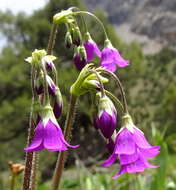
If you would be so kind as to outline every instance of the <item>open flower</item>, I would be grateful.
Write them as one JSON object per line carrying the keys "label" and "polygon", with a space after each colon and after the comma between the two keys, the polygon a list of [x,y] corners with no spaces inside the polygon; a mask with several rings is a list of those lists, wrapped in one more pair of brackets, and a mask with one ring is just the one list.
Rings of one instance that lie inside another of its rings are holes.
{"label": "open flower", "polygon": [[115,72],[117,67],[125,67],[129,65],[129,61],[124,59],[120,54],[116,48],[114,48],[109,40],[106,40],[105,43],[106,46],[105,47],[102,51],[100,64],[106,69],[112,72]]}
{"label": "open flower", "polygon": [[87,57],[87,61],[89,62],[90,60],[91,62],[94,56],[95,55],[99,57],[101,57],[101,52],[98,47],[97,45],[92,39],[89,33],[87,31],[86,36],[86,40],[84,44],[84,46],[86,51]]}
{"label": "open flower", "polygon": [[25,147],[25,151],[30,152],[34,152],[39,151],[45,148],[51,151],[62,151],[67,150],[67,147],[76,148],[79,146],[73,146],[67,143],[65,139],[64,138],[62,131],[58,123],[55,118],[53,113],[52,108],[50,105],[48,105],[44,107],[43,113],[41,119],[36,127],[34,137],[31,144],[26,148]]}
{"label": "open flower", "polygon": [[106,96],[102,97],[100,97],[98,104],[98,113],[95,122],[96,128],[100,129],[100,130],[104,137],[109,139],[112,135],[116,127],[116,121],[117,123],[116,117],[117,113],[115,108],[111,100]]}
{"label": "open flower", "polygon": [[120,168],[119,172],[112,178],[118,178],[121,174],[126,173],[132,173],[143,172],[145,168],[157,168],[158,166],[151,165],[147,160],[149,158],[155,157],[159,152],[160,146],[151,146],[147,141],[142,131],[137,128],[133,123],[130,116],[128,115],[127,115],[123,117],[122,122],[124,122],[124,125],[117,135],[116,137],[114,150],[112,154],[102,165],[105,166],[109,166],[113,164],[116,160],[117,159],[119,159],[120,163]]}

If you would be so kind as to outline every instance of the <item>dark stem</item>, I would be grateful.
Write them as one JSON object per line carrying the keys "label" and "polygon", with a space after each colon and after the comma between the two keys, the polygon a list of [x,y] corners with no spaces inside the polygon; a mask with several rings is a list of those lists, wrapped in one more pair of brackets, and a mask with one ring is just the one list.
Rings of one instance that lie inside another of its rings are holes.
{"label": "dark stem", "polygon": [[50,34],[49,40],[47,48],[47,54],[50,55],[53,53],[53,49],[55,44],[56,37],[58,24],[57,26],[57,24],[53,24]]}
{"label": "dark stem", "polygon": [[122,83],[120,81],[119,77],[113,73],[109,71],[105,70],[102,71],[107,74],[113,78],[117,84],[120,90],[122,96],[124,111],[124,113],[128,113],[128,110],[126,98]]}
{"label": "dark stem", "polygon": [[[28,147],[31,142],[34,135],[35,126],[33,122],[33,109],[35,98],[34,86],[35,76],[35,72],[34,65],[32,65],[31,68],[31,82],[32,96],[32,100],[30,114],[29,124],[28,135],[27,141],[27,145]],[[33,156],[33,152],[26,152],[25,163],[24,177],[23,181],[23,185],[22,189],[25,190],[29,190],[30,186],[31,175],[32,169]]]}
{"label": "dark stem", "polygon": [[32,172],[31,179],[31,190],[36,190],[37,182],[36,176],[37,174],[38,162],[38,158],[39,154],[36,152],[34,152],[33,155]]}
{"label": "dark stem", "polygon": [[[75,115],[75,111],[76,107],[77,97],[73,95],[71,95],[70,98],[69,112],[68,112],[65,124],[64,136],[66,141],[69,142],[71,138],[71,132],[74,120]],[[55,169],[53,177],[52,186],[52,190],[58,190],[64,167],[64,166],[68,152],[66,151],[60,151],[58,157],[58,158]]]}

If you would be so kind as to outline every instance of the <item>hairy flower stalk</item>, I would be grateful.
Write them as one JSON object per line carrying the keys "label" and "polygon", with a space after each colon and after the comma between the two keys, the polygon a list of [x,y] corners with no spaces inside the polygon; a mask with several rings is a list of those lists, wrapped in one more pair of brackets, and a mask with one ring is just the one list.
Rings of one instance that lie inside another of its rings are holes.
{"label": "hairy flower stalk", "polygon": [[[64,136],[65,140],[69,142],[71,137],[71,132],[74,120],[75,112],[76,107],[77,97],[71,94],[70,99],[69,110],[67,116],[67,118],[65,124]],[[65,162],[66,160],[67,152],[65,151],[61,151],[58,156],[58,158],[54,172],[53,178],[52,181],[52,190],[58,190],[62,174],[64,167]]]}
{"label": "hairy flower stalk", "polygon": [[[32,97],[31,109],[30,113],[29,126],[28,133],[27,144],[28,146],[31,142],[34,134],[35,125],[33,123],[33,109],[35,98],[34,84],[35,82],[35,73],[34,66],[32,63],[31,68],[31,81]],[[25,168],[24,172],[23,185],[22,189],[25,190],[29,190],[30,186],[31,174],[32,170],[33,156],[33,152],[28,152],[26,153],[25,162]]]}

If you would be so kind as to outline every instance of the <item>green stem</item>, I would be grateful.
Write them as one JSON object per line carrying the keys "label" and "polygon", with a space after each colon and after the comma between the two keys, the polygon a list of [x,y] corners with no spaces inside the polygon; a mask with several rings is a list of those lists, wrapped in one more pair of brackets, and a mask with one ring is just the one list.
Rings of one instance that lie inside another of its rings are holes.
{"label": "green stem", "polygon": [[15,190],[15,187],[16,175],[12,173],[11,179],[10,190]]}
{"label": "green stem", "polygon": [[103,30],[105,37],[105,39],[108,39],[108,36],[104,26],[102,22],[98,17],[91,13],[86,11],[76,11],[78,12],[73,12],[73,15],[81,14],[85,14],[91,16],[99,23]]}
{"label": "green stem", "polygon": [[[58,190],[59,186],[63,171],[67,155],[67,151],[60,151],[58,157],[58,158],[55,169],[53,177],[52,186],[52,190]],[[69,112],[68,112],[66,121],[65,125],[64,136],[66,141],[69,142],[69,141],[71,137],[71,132],[74,120],[76,104],[77,100],[77,97],[72,95],[71,94],[70,101]]]}
{"label": "green stem", "polygon": [[128,108],[125,94],[122,83],[120,81],[119,77],[112,72],[111,72],[107,70],[102,69],[101,71],[107,74],[112,77],[115,81],[120,90],[122,96],[124,111],[124,113],[128,113]]}
{"label": "green stem", "polygon": [[[58,25],[57,24],[53,24],[50,34],[49,40],[47,48],[47,53],[48,55],[52,55],[53,53],[53,51],[56,39],[57,32],[58,28]],[[55,67],[53,68],[54,72],[55,83],[57,86],[58,82],[58,76],[56,68]]]}
{"label": "green stem", "polygon": [[119,110],[121,115],[122,115],[124,111],[124,108],[122,104],[119,99],[115,97],[112,93],[106,90],[105,91],[106,95],[110,97],[114,102],[116,105],[118,109],[118,112]]}
{"label": "green stem", "polygon": [[51,55],[54,47],[56,38],[57,30],[58,25],[57,24],[53,24],[50,34],[49,40],[47,48],[47,54],[50,55]]}
{"label": "green stem", "polygon": [[105,96],[105,91],[104,86],[98,74],[95,70],[90,70],[90,72],[93,72],[96,76],[98,80],[100,85],[100,89],[102,97]]}
{"label": "green stem", "polygon": [[[35,70],[34,65],[32,65],[31,70],[31,82],[32,96],[32,100],[30,114],[29,124],[28,135],[27,141],[27,145],[28,147],[31,142],[34,135],[35,125],[34,126],[32,119],[33,121],[33,109],[35,98],[34,86],[35,76]],[[26,152],[25,163],[24,177],[23,181],[23,185],[22,189],[25,190],[29,190],[30,186],[31,175],[32,169],[33,156],[33,152]]]}

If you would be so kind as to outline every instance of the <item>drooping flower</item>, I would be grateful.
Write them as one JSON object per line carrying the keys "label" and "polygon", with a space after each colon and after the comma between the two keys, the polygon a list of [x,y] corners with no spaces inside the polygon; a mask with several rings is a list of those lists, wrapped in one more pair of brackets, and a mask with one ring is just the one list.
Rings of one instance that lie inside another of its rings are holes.
{"label": "drooping flower", "polygon": [[106,96],[101,97],[100,95],[98,105],[98,113],[95,121],[96,123],[96,127],[99,128],[104,137],[109,139],[112,135],[116,127],[117,119],[116,120],[117,113],[115,108],[111,100]]}
{"label": "drooping flower", "polygon": [[56,70],[55,66],[53,62],[56,58],[55,56],[51,55],[48,55],[44,56],[41,60],[42,64],[44,65],[46,69],[51,70]]}
{"label": "drooping flower", "polygon": [[64,136],[60,127],[56,119],[55,118],[52,108],[50,105],[48,105],[44,107],[41,119],[36,127],[34,137],[31,144],[26,148],[25,147],[25,151],[30,152],[36,152],[41,150],[45,148],[51,151],[62,151],[67,150],[67,147],[76,148],[78,147],[78,145],[74,146],[68,144],[64,138]]}
{"label": "drooping flower", "polygon": [[73,57],[73,61],[76,67],[80,72],[84,66],[85,66],[87,62],[86,63],[86,59],[82,58],[81,57],[79,53],[75,53]]}
{"label": "drooping flower", "polygon": [[92,39],[89,33],[87,32],[85,36],[86,40],[84,44],[84,45],[86,52],[87,56],[87,60],[88,62],[92,61],[92,60],[94,56],[95,55],[99,57],[101,57],[101,52],[98,47],[97,45]]}
{"label": "drooping flower", "polygon": [[54,107],[53,109],[55,117],[58,118],[61,114],[63,106],[63,101],[61,93],[58,87],[57,87],[55,92],[55,96]]}
{"label": "drooping flower", "polygon": [[[44,92],[43,83],[44,78],[43,73],[42,71],[40,74],[40,75],[37,80],[35,84],[35,89],[38,95],[42,94]],[[56,91],[57,87],[54,82],[49,75],[46,75],[46,78],[48,86],[48,90],[51,95],[54,95]]]}
{"label": "drooping flower", "polygon": [[123,126],[119,132],[116,137],[115,144],[115,146],[112,155],[101,165],[105,166],[109,166],[113,164],[118,158],[120,162],[120,169],[118,172],[113,178],[117,178],[124,173],[133,173],[142,172],[147,168],[156,168],[159,166],[151,165],[146,159],[151,158],[156,156],[159,152],[160,146],[151,146],[147,141],[142,131],[137,128],[133,123],[131,117],[128,115],[126,115],[122,118]]}
{"label": "drooping flower", "polygon": [[106,69],[112,72],[115,72],[117,67],[125,67],[129,65],[129,61],[124,59],[120,54],[116,48],[114,48],[109,40],[106,40],[105,43],[105,47],[102,51],[100,64]]}
{"label": "drooping flower", "polygon": [[80,71],[84,68],[87,63],[87,59],[86,52],[85,48],[82,46],[77,46],[79,47],[75,47],[75,50],[73,58],[73,62],[78,70]]}

